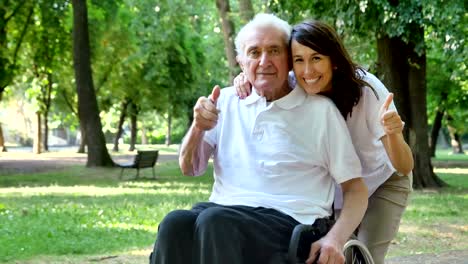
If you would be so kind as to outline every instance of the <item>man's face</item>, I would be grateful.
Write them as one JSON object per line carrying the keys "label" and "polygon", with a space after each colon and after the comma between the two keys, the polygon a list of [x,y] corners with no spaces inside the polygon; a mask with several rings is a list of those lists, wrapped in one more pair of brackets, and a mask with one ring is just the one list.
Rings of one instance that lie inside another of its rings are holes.
{"label": "man's face", "polygon": [[282,89],[287,81],[289,68],[288,65],[288,50],[284,40],[285,36],[281,31],[272,27],[266,27],[253,29],[246,38],[243,54],[238,57],[239,62],[248,79],[258,93],[262,95],[275,94]]}

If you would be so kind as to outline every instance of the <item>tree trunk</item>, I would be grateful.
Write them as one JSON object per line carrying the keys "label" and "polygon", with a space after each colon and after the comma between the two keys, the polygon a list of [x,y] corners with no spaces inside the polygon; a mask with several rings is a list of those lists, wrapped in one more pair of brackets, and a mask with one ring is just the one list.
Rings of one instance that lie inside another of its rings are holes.
{"label": "tree trunk", "polygon": [[438,138],[438,135],[442,126],[442,121],[444,114],[444,110],[442,106],[440,105],[442,107],[437,108],[436,113],[431,131],[430,144],[430,153],[431,157],[435,157],[436,147],[437,142]]}
{"label": "tree trunk", "polygon": [[453,146],[453,153],[456,154],[465,154],[463,149],[463,145],[461,140],[461,136],[460,138],[459,133],[455,132],[453,135],[453,137],[455,144],[451,145]]}
{"label": "tree trunk", "polygon": [[252,5],[251,0],[239,0],[239,8],[242,21],[242,24],[245,24],[253,18],[255,13]]}
{"label": "tree trunk", "polygon": [[442,123],[443,117],[445,113],[445,102],[448,96],[447,92],[442,92],[440,102],[436,110],[436,113],[431,131],[430,142],[430,153],[431,157],[435,157],[436,147],[439,133],[442,126]]}
{"label": "tree trunk", "polygon": [[[429,146],[428,129],[427,105],[426,96],[427,92],[426,85],[426,56],[425,49],[421,55],[417,53],[414,46],[408,44],[408,50],[409,78],[408,80],[410,96],[412,126],[410,126],[410,133],[409,142],[415,158],[415,168],[413,172],[414,178],[414,183],[417,188],[427,188],[447,186],[433,171]],[[418,32],[424,40],[424,29],[420,27]]]}
{"label": "tree trunk", "polygon": [[33,143],[33,153],[36,154],[40,154],[42,149],[41,145],[42,143],[42,135],[41,118],[41,114],[40,112],[36,112],[36,118],[37,123],[36,124],[36,128],[35,135]]}
{"label": "tree trunk", "polygon": [[[6,29],[8,20],[7,22],[6,18],[7,8],[6,8],[9,4],[9,0],[3,0],[5,8],[0,8],[0,50],[3,52],[0,52],[0,101],[2,100],[3,94],[6,88],[9,83],[8,76],[9,75],[8,68],[8,64],[9,60],[6,58],[7,44],[7,33]],[[0,143],[0,148],[3,148],[5,152],[3,140],[3,133],[1,133],[2,137]]]}
{"label": "tree trunk", "polygon": [[133,101],[130,103],[131,109],[130,115],[131,123],[131,131],[130,144],[129,151],[134,151],[135,149],[137,133],[137,120],[138,110],[136,105]]}
{"label": "tree trunk", "polygon": [[114,165],[107,149],[104,135],[102,131],[102,126],[99,114],[99,110],[93,84],[90,57],[89,35],[88,28],[87,7],[86,0],[72,0],[73,10],[73,41],[75,78],[76,80],[78,99],[78,113],[80,121],[80,126],[85,128],[88,149],[87,162],[86,166],[90,167],[103,166],[109,167]]}
{"label": "tree trunk", "polygon": [[118,127],[118,131],[117,132],[114,140],[114,144],[113,151],[119,151],[119,147],[118,146],[120,137],[121,138],[123,131],[123,124],[125,120],[126,115],[126,111],[128,104],[128,100],[124,100],[121,105],[121,111],[119,119]]}
{"label": "tree trunk", "polygon": [[148,138],[146,134],[146,130],[144,126],[142,126],[141,129],[141,134],[142,132],[141,139],[141,144],[146,145],[148,144]]}
{"label": "tree trunk", "polygon": [[225,47],[225,51],[228,61],[230,82],[232,83],[233,79],[237,74],[237,68],[236,53],[234,43],[234,25],[230,16],[230,11],[229,0],[216,0],[216,5],[220,16],[222,20],[222,25],[224,40]]}
{"label": "tree trunk", "polygon": [[[413,171],[414,180],[412,185],[416,188],[427,188],[444,186],[444,184],[435,174],[431,163],[427,132],[426,95],[426,59],[425,54],[419,55],[414,51],[414,46],[406,43],[398,37],[391,38],[385,35],[377,38],[378,60],[378,69],[381,79],[386,85],[395,95],[394,99],[397,107],[402,118],[406,123],[405,138],[413,152],[415,164]],[[423,34],[422,28],[420,33]]]}
{"label": "tree trunk", "polygon": [[[458,131],[457,133],[457,129],[452,126],[448,125],[447,127],[449,132],[450,138],[450,144],[452,148],[452,153],[455,154],[464,154],[462,143]],[[450,116],[447,117],[449,123],[452,119],[452,117]]]}
{"label": "tree trunk", "polygon": [[77,152],[80,153],[86,153],[87,138],[86,131],[85,129],[80,126],[81,135],[81,139],[79,148]]}
{"label": "tree trunk", "polygon": [[48,141],[49,137],[48,138],[49,133],[48,120],[48,116],[52,102],[53,81],[51,73],[47,73],[48,85],[47,83],[46,90],[46,95],[44,96],[45,100],[44,105],[45,103],[44,112],[43,110],[44,118],[44,151],[49,151],[48,145]]}
{"label": "tree trunk", "polygon": [[48,113],[44,113],[44,125],[43,142],[43,149],[45,152],[49,151],[48,144],[48,135],[49,131],[48,124]]}
{"label": "tree trunk", "polygon": [[5,145],[5,141],[2,128],[1,123],[0,124],[0,152],[7,152],[7,149]]}
{"label": "tree trunk", "polygon": [[167,125],[167,129],[165,143],[166,146],[170,146],[171,144],[171,138],[172,122],[172,114],[170,113],[168,114]]}

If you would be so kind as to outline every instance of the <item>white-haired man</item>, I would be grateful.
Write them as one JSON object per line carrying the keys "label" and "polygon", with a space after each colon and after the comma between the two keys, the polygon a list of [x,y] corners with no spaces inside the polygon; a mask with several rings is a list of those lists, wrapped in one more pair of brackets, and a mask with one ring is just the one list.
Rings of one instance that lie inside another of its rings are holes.
{"label": "white-haired man", "polygon": [[273,15],[259,14],[240,30],[236,38],[237,60],[253,86],[253,93],[243,101],[239,99],[233,86],[222,90],[216,85],[209,97],[200,97],[194,108],[194,121],[181,146],[179,162],[184,175],[196,176],[203,174],[212,155],[214,160],[214,185],[209,202],[198,203],[190,210],[178,210],[170,212],[161,223],[151,259],[151,263],[224,263],[269,263],[275,254],[287,251],[292,231],[297,224],[312,224],[316,219],[331,216],[335,181],[341,184],[345,198],[342,214],[349,216],[344,219],[340,218],[326,236],[312,245],[310,263],[315,255],[320,254],[319,263],[343,263],[342,246],[359,223],[367,206],[367,190],[360,176],[360,163],[354,149],[343,118],[331,101],[321,96],[309,96],[301,89],[291,89],[288,84],[288,45],[291,28],[288,23]]}

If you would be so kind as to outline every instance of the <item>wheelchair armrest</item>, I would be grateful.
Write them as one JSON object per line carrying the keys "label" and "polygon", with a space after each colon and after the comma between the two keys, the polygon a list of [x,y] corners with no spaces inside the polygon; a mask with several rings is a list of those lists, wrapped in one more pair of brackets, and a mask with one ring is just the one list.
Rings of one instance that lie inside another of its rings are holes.
{"label": "wheelchair armrest", "polygon": [[291,236],[291,239],[289,244],[288,255],[288,259],[290,263],[299,263],[298,254],[300,238],[301,238],[301,234],[308,231],[312,229],[311,225],[300,224],[300,225],[295,226],[295,227]]}
{"label": "wheelchair armrest", "polygon": [[[295,227],[292,233],[288,251],[288,262],[294,264],[303,264],[309,255],[311,244],[326,235],[334,223],[334,221],[332,220],[321,218],[323,219],[317,219],[313,225],[300,224]],[[365,264],[374,264],[372,256],[363,242],[359,241],[355,235],[352,235],[350,239],[345,244],[343,248],[343,253],[345,257],[345,263],[350,264],[360,263]]]}
{"label": "wheelchair armrest", "polygon": [[310,248],[311,244],[320,239],[327,234],[333,225],[335,221],[327,218],[320,218],[315,221],[313,225],[309,225],[301,224],[296,226],[293,231],[291,237],[289,245],[288,254],[288,260],[292,263],[304,263],[307,259],[310,252]]}

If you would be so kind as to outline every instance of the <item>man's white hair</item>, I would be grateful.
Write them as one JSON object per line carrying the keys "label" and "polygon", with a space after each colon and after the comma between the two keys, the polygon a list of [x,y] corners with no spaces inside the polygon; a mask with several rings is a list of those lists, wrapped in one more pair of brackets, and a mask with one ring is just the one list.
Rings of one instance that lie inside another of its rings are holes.
{"label": "man's white hair", "polygon": [[256,29],[263,28],[276,28],[284,33],[284,42],[286,46],[289,44],[289,40],[291,33],[291,26],[285,21],[272,14],[258,13],[253,19],[240,29],[235,39],[235,43],[236,49],[238,55],[243,55],[244,50],[245,46],[245,42],[249,32]]}

